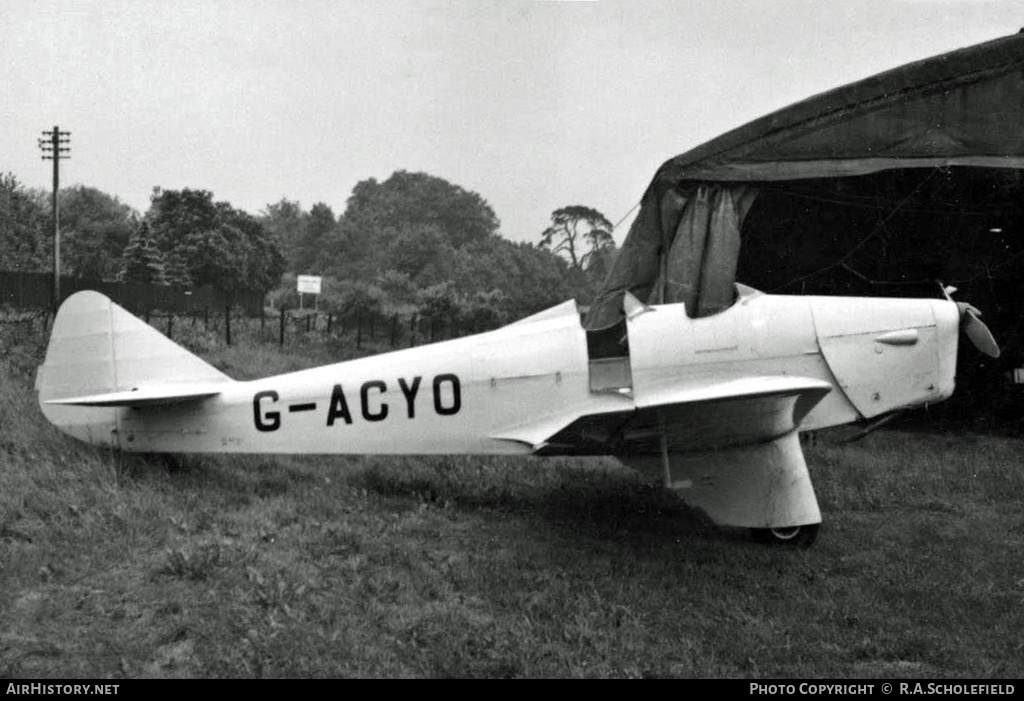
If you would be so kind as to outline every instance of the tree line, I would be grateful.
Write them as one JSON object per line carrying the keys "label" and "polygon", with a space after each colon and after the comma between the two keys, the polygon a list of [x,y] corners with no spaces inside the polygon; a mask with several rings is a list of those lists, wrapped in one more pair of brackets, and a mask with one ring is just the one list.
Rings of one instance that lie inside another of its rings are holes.
{"label": "tree line", "polygon": [[[293,308],[314,300],[298,300],[294,276],[309,273],[324,277],[323,291],[315,303],[323,311],[343,315],[351,312],[421,314],[486,329],[575,297],[584,305],[593,297],[615,254],[610,222],[597,210],[578,205],[558,209],[536,243],[512,242],[499,235],[500,221],[483,196],[429,174],[398,171],[382,182],[372,178],[357,183],[339,215],[321,201],[307,210],[299,202],[283,198],[253,215],[214,199],[212,192],[198,189],[153,189],[148,210],[142,214],[105,192],[81,185],[59,191],[64,275],[191,288],[208,286],[227,292],[260,292],[273,306]],[[0,270],[47,271],[52,267],[49,194],[24,187],[10,174],[0,174]]]}

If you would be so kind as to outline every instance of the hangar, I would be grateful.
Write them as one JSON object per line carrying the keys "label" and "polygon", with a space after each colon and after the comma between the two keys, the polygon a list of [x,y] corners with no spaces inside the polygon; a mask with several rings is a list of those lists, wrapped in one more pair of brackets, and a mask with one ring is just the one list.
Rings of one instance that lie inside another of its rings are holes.
{"label": "hangar", "polygon": [[585,323],[594,332],[619,322],[623,290],[651,303],[684,302],[690,317],[717,313],[732,304],[736,280],[769,293],[907,297],[941,296],[940,284],[957,286],[956,299],[979,306],[1004,352],[998,361],[983,356],[967,343],[961,344],[957,397],[936,411],[938,418],[966,418],[1007,428],[1024,428],[1024,284],[1024,181],[1024,31],[905,65],[809,98],[741,126],[662,164],[645,193],[639,213]]}

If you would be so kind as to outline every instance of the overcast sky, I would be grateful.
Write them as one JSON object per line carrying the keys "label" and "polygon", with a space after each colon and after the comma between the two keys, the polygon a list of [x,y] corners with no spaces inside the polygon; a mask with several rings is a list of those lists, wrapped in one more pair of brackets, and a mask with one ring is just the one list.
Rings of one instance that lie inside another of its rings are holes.
{"label": "overcast sky", "polygon": [[[324,201],[339,215],[355,183],[371,177],[384,180],[395,170],[423,171],[477,192],[493,206],[507,238],[536,241],[554,209],[575,203],[595,207],[616,223],[634,206],[660,163],[740,124],[818,92],[920,58],[1017,32],[1024,24],[1024,0],[602,0],[598,2],[374,0],[159,0],[0,0],[0,172],[12,171],[27,186],[50,187],[50,164],[41,160],[36,138],[55,124],[72,132],[72,160],[62,163],[62,184],[95,186],[144,212],[153,186],[201,188],[253,214],[285,196],[308,207]],[[621,242],[628,219],[615,233]]]}

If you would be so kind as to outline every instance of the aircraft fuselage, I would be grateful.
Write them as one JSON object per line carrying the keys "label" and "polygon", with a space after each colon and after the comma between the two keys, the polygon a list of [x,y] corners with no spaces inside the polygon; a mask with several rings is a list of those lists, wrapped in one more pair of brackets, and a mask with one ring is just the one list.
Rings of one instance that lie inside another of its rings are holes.
{"label": "aircraft fuselage", "polygon": [[[699,401],[701,390],[714,399],[717,387],[748,378],[810,378],[832,387],[802,418],[799,428],[814,429],[850,422],[900,408],[939,401],[952,393],[957,343],[958,312],[952,301],[775,296],[744,290],[732,308],[710,318],[688,319],[681,304],[648,307],[635,303],[627,310],[628,356],[592,360],[588,355],[587,338],[574,304],[570,302],[520,322],[487,333],[252,381],[223,383],[216,394],[200,401],[143,406],[66,407],[43,403],[44,411],[63,429],[91,442],[144,452],[349,453],[465,453],[494,454],[535,452],[553,434],[580,417],[619,414],[676,402],[681,395]],[[743,426],[693,431],[686,445],[695,450],[713,447],[721,440],[742,441]],[[602,453],[597,443],[562,452]],[[598,377],[608,362],[614,364],[611,383]],[[185,376],[164,381],[188,382]],[[123,385],[106,391],[133,389]]]}

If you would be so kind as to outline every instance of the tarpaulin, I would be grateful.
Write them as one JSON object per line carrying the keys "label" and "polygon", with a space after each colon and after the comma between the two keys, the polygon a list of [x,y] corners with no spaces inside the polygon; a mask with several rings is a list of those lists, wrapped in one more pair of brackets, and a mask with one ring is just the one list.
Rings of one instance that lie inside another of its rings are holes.
{"label": "tarpaulin", "polygon": [[908,64],[815,96],[734,129],[661,165],[642,200],[640,211],[585,323],[589,329],[605,328],[621,317],[621,294],[626,290],[649,302],[684,302],[691,317],[718,313],[730,303],[743,222],[760,184],[771,183],[774,188],[786,187],[785,181],[848,177],[896,169],[962,166],[1024,169],[1024,34],[1016,34]]}

